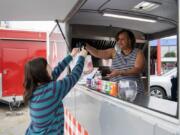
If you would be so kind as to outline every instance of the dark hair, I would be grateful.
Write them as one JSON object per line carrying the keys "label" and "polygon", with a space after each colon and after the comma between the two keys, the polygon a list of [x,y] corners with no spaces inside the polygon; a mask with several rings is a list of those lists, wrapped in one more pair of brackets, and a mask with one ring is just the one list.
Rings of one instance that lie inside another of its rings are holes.
{"label": "dark hair", "polygon": [[30,61],[25,64],[24,75],[25,75],[24,78],[24,83],[23,85],[25,89],[24,94],[24,103],[27,104],[28,104],[28,102],[32,96],[33,91],[37,88],[38,84],[44,84],[51,81],[51,77],[48,75],[47,68],[47,62],[45,58],[36,58]]}
{"label": "dark hair", "polygon": [[136,42],[135,36],[134,36],[133,32],[130,32],[132,31],[125,29],[123,29],[117,33],[115,37],[116,41],[120,40],[119,39],[119,35],[123,33],[127,33],[128,36],[131,41],[131,46],[133,49]]}

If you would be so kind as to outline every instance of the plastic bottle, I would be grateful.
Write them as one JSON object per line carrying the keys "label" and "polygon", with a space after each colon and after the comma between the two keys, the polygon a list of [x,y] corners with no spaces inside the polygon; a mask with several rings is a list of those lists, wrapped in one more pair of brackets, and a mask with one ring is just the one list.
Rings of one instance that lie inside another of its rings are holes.
{"label": "plastic bottle", "polygon": [[102,76],[100,71],[98,70],[96,73],[94,78],[97,79],[102,79]]}
{"label": "plastic bottle", "polygon": [[119,85],[115,82],[114,81],[111,85],[112,87],[110,88],[112,88],[110,92],[110,95],[116,97],[118,96],[118,86],[116,85]]}

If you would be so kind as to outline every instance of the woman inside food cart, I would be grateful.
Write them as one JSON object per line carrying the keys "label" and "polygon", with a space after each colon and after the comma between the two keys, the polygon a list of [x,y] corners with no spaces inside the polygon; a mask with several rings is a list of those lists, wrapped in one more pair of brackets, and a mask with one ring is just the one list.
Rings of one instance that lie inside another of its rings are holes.
{"label": "woman inside food cart", "polygon": [[138,93],[140,93],[144,94],[144,88],[143,83],[141,79],[141,73],[143,72],[145,64],[145,58],[143,53],[141,50],[134,47],[136,41],[135,38],[134,34],[130,31],[125,29],[123,29],[116,34],[115,38],[117,42],[117,45],[113,48],[108,49],[104,50],[99,50],[86,43],[86,48],[89,53],[96,57],[103,59],[112,59],[111,73],[106,75],[111,79],[109,80],[113,81],[118,82],[123,79],[130,80],[135,80],[137,83],[137,87]]}

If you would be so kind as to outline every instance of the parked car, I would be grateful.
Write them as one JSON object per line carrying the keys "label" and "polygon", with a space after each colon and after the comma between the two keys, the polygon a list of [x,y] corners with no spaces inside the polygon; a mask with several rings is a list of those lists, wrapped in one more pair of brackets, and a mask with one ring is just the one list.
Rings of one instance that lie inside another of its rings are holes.
{"label": "parked car", "polygon": [[153,96],[160,98],[171,98],[171,89],[172,85],[171,80],[172,78],[177,76],[177,68],[173,68],[173,69],[161,75],[162,76],[152,75],[150,77],[150,95]]}

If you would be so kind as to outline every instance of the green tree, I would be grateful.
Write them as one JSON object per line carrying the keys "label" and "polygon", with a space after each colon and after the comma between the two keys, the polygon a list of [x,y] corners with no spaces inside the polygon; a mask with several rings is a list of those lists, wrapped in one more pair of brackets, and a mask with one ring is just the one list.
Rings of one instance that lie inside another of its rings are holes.
{"label": "green tree", "polygon": [[163,56],[166,57],[176,57],[176,56],[175,52],[168,52]]}

